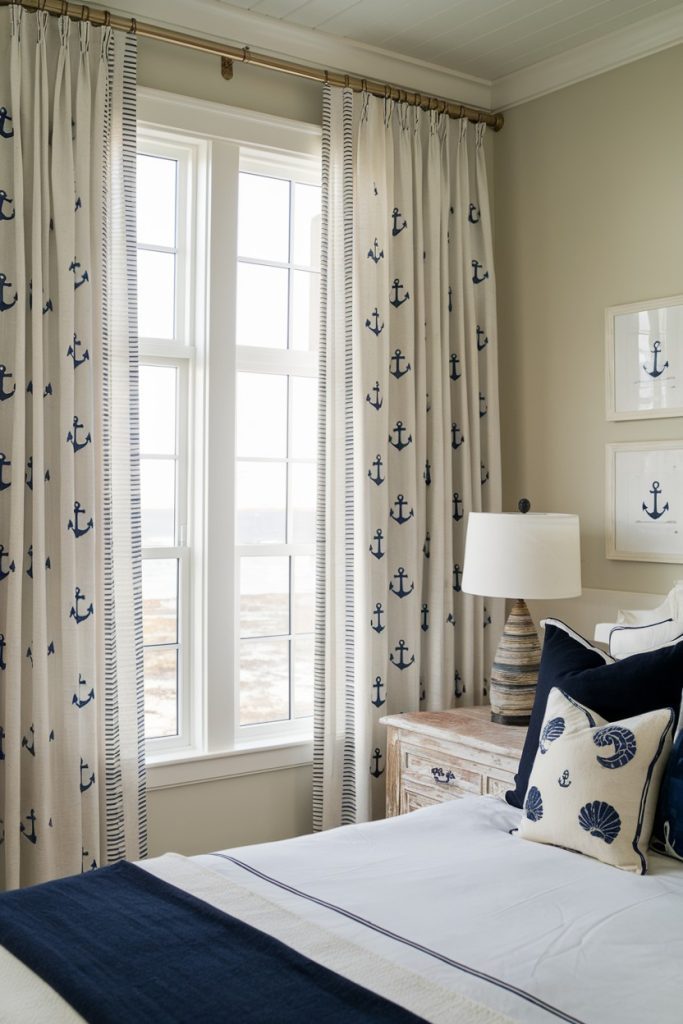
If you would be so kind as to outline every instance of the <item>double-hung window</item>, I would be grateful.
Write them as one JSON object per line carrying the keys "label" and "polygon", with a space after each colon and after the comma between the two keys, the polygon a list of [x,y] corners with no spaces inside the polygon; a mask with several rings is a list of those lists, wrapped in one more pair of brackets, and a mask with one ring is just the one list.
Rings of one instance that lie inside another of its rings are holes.
{"label": "double-hung window", "polygon": [[256,748],[269,749],[310,739],[313,695],[313,593],[320,219],[319,138],[316,129],[179,100],[142,91],[138,148],[138,252],[145,683],[148,755],[186,759]]}

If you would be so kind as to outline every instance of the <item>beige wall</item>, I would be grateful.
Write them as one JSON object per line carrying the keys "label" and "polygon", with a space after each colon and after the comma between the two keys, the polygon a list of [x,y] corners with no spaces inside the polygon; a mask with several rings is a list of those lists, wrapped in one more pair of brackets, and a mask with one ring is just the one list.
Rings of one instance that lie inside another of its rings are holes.
{"label": "beige wall", "polygon": [[311,769],[307,765],[275,771],[265,772],[185,786],[154,790],[149,793],[149,840],[151,857],[172,850],[187,855],[279,839],[310,832],[312,827]]}
{"label": "beige wall", "polygon": [[683,438],[682,420],[606,423],[604,400],[604,307],[683,292],[683,135],[679,102],[683,92],[683,48],[677,47],[508,111],[504,130],[495,139],[495,196],[505,510],[513,510],[520,495],[528,496],[538,511],[572,511],[581,515],[584,587],[663,593],[683,572],[683,567],[607,560],[604,555],[605,442]]}
{"label": "beige wall", "polygon": [[[311,791],[311,767],[305,766],[183,786],[149,791],[149,844],[152,857],[170,850],[188,855],[235,846],[280,839],[310,831],[312,826]],[[140,85],[316,124],[321,123],[321,90],[319,85],[236,64],[234,80],[229,82],[221,79],[220,59],[140,39],[138,81]]]}
{"label": "beige wall", "polygon": [[139,39],[138,85],[148,87],[315,124],[320,124],[322,116],[322,92],[319,84],[235,62],[233,80],[223,80],[220,70],[220,58],[145,39]]}

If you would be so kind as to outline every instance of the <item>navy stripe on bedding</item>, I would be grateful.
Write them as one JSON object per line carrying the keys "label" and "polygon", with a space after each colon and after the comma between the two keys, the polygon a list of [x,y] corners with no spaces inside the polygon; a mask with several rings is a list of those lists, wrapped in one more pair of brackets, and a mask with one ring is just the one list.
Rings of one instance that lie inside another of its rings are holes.
{"label": "navy stripe on bedding", "polygon": [[313,1019],[317,1024],[420,1023],[417,1016],[319,965],[275,939],[125,861],[82,875],[0,895],[0,943],[57,991],[83,1017],[94,1024],[209,1021],[237,1024],[296,1024]]}
{"label": "navy stripe on bedding", "polygon": [[578,1018],[548,1003],[537,996],[490,974],[462,963],[406,937],[398,934],[351,911],[303,891],[264,873],[258,869],[226,853],[215,852],[210,855],[221,858],[250,873],[256,877],[285,891],[347,918],[401,944],[408,946],[440,962],[504,990],[523,999],[568,1024],[586,1024]]}

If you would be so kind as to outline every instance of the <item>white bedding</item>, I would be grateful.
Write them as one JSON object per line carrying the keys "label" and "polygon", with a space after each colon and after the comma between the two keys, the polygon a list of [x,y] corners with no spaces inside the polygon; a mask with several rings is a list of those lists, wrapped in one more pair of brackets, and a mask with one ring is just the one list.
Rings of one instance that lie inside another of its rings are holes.
{"label": "white bedding", "polygon": [[[309,956],[403,1004],[436,1024],[500,1024],[507,1020],[544,1024],[559,1020],[596,1024],[682,1024],[681,971],[683,959],[683,867],[670,859],[651,855],[649,876],[634,876],[569,852],[524,841],[508,833],[517,824],[520,812],[493,798],[465,798],[389,820],[276,843],[192,858],[163,857],[142,866],[289,943]],[[0,1022],[39,1019],[68,1024],[81,1019],[4,950],[0,950]],[[26,1018],[27,999],[36,1010]]]}

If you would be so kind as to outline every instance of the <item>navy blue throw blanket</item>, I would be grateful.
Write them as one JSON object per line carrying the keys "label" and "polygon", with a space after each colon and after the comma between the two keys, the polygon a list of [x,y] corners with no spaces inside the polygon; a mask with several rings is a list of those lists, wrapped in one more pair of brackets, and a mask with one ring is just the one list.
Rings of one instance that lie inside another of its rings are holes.
{"label": "navy blue throw blanket", "polygon": [[206,1021],[236,1024],[299,1024],[311,1021],[322,1024],[361,1024],[379,1022],[414,1024],[421,1018],[304,957],[279,941],[171,885],[126,861],[83,875],[0,895],[0,943],[57,991],[83,1017],[94,1024],[139,1024]]}

